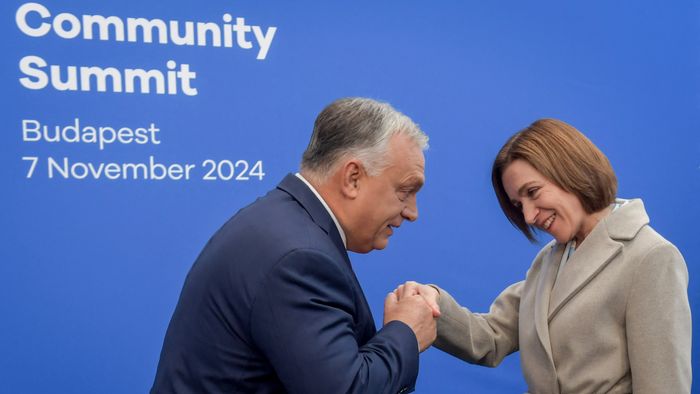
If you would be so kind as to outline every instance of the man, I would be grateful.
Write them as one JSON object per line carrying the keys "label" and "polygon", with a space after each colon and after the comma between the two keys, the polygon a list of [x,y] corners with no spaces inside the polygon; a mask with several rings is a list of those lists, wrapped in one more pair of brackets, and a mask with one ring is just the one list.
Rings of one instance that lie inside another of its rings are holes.
{"label": "man", "polygon": [[427,137],[409,118],[393,109],[390,105],[363,98],[340,99],[323,110],[316,120],[311,140],[303,156],[300,174],[286,176],[275,190],[238,212],[209,240],[188,275],[167,332],[152,393],[254,392],[259,393],[395,393],[412,391],[417,376],[419,352],[425,350],[435,339],[434,305],[428,306],[419,295],[398,299],[392,292],[385,298],[384,327],[377,333],[368,305],[348,259],[347,250],[363,253],[386,247],[390,236],[405,220],[417,220],[416,194],[424,182],[424,159],[422,151],[427,145]]}

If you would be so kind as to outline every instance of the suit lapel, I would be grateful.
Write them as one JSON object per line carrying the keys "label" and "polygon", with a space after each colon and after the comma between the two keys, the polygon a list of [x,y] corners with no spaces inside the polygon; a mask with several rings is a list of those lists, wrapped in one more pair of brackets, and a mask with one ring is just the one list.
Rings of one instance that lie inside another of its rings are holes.
{"label": "suit lapel", "polygon": [[577,249],[566,264],[564,270],[557,280],[552,291],[549,305],[548,322],[580,291],[605,268],[615,255],[620,251],[622,244],[609,236],[605,218],[594,229]]}

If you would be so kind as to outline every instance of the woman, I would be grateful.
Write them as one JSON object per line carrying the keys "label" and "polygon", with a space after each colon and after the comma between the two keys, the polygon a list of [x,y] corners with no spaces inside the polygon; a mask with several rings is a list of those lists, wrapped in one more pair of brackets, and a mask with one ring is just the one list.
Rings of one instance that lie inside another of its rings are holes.
{"label": "woman", "polygon": [[554,237],[536,256],[524,280],[505,289],[492,304],[489,313],[478,314],[458,305],[448,292],[438,287],[409,282],[395,290],[398,296],[419,293],[430,303],[438,302],[440,311],[436,347],[468,362],[495,367],[509,354],[519,350],[525,379],[531,393],[689,393],[691,381],[691,322],[687,291],[688,277],[686,265],[679,251],[651,228],[642,201],[615,199],[617,187],[616,177],[605,155],[575,128],[559,120],[541,119],[511,137],[496,156],[492,171],[493,186],[504,214],[528,239],[534,240],[533,230],[545,231]]}

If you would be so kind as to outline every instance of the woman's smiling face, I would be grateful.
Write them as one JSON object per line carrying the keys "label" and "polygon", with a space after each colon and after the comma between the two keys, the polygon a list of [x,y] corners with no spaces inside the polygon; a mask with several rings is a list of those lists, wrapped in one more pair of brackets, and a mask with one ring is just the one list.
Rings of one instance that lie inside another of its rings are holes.
{"label": "woman's smiling face", "polygon": [[562,189],[535,169],[527,161],[516,159],[507,166],[502,176],[502,183],[511,203],[522,211],[526,223],[548,233],[554,237],[558,243],[565,243],[575,238],[579,245],[593,228],[597,222],[596,218],[586,212],[577,196]]}

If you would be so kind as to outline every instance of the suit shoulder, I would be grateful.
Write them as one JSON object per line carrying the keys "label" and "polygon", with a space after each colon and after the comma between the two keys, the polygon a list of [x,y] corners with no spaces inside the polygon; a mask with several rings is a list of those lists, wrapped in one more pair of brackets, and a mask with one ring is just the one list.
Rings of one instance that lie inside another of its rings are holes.
{"label": "suit shoulder", "polygon": [[334,247],[332,241],[326,232],[314,222],[309,214],[300,203],[284,192],[279,190],[273,190],[265,196],[239,211],[217,232],[213,238],[221,238],[231,245],[231,241],[235,242],[237,248],[253,248],[258,250],[277,251],[282,254],[295,249],[311,249],[315,248],[330,253]]}

